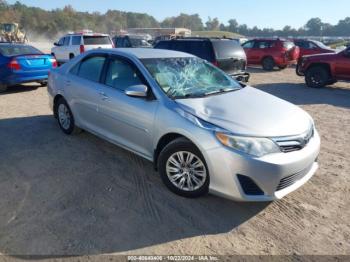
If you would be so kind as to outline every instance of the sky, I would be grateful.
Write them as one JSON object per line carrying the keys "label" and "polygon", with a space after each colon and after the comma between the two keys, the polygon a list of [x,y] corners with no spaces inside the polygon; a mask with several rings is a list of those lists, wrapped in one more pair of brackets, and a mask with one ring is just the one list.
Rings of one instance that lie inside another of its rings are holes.
{"label": "sky", "polygon": [[[42,0],[20,0],[20,2],[29,6],[34,6],[49,10],[56,8],[61,8],[67,5],[71,5],[75,9],[79,11],[87,11],[91,12],[98,11],[103,13],[110,9],[114,9],[123,11],[138,12],[150,14],[160,21],[167,17],[179,15],[180,13],[193,14],[198,13],[205,23],[210,16],[212,18],[217,17],[222,22],[226,24],[229,19],[233,18],[237,20],[239,24],[246,24],[250,27],[257,26],[261,28],[267,27],[277,29],[281,29],[286,25],[298,28],[306,24],[309,19],[313,17],[320,17],[322,21],[332,24],[336,24],[339,20],[349,16],[350,4],[350,0],[269,0],[265,1],[261,0],[159,0],[102,0],[98,1],[84,0],[62,0],[58,1]],[[8,3],[13,4],[17,0],[7,0]]]}

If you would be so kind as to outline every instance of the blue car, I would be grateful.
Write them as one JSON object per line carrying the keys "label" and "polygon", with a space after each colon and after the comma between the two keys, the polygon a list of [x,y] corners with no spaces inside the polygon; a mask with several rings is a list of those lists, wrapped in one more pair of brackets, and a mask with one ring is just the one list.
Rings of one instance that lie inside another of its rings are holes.
{"label": "blue car", "polygon": [[28,82],[38,82],[42,85],[46,84],[50,69],[57,67],[57,63],[54,57],[43,53],[37,49],[29,45],[6,43],[0,43],[0,92],[4,92],[10,86]]}

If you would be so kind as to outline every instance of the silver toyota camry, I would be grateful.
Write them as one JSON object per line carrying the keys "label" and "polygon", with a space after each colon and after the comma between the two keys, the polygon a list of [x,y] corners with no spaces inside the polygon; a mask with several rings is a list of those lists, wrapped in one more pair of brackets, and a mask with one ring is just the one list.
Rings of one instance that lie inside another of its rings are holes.
{"label": "silver toyota camry", "polygon": [[51,72],[48,82],[48,90],[51,107],[62,131],[68,135],[85,130],[152,161],[159,172],[164,183],[172,192],[187,197],[197,197],[210,192],[235,200],[250,201],[268,201],[279,199],[303,185],[311,178],[318,168],[317,159],[320,147],[320,139],[312,119],[305,111],[290,103],[256,89],[237,82],[215,66],[197,57],[180,52],[155,49],[102,49],[86,52]]}

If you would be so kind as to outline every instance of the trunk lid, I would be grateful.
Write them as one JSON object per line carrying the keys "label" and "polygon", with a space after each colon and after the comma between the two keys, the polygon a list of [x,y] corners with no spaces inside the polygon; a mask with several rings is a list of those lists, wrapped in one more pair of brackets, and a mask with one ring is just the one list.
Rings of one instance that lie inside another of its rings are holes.
{"label": "trunk lid", "polygon": [[43,54],[42,55],[38,54],[34,54],[32,55],[21,55],[13,57],[12,60],[16,60],[19,65],[21,70],[24,71],[43,70],[47,70],[52,68],[54,59],[51,55],[47,55]]}

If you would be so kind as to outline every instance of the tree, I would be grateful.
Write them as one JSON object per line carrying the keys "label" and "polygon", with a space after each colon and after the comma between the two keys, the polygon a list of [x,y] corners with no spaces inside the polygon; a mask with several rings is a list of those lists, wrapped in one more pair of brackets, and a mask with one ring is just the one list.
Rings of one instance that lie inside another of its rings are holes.
{"label": "tree", "polygon": [[237,19],[231,19],[228,21],[228,25],[227,30],[231,32],[235,32],[234,33],[238,31],[238,25],[239,25],[237,21],[235,20]]}
{"label": "tree", "polygon": [[312,18],[306,23],[305,27],[306,31],[307,29],[308,35],[315,36],[320,36],[322,33],[322,28],[323,24],[320,18]]}
{"label": "tree", "polygon": [[198,31],[203,30],[203,23],[201,19],[198,14],[189,15],[181,13],[179,16],[175,17],[171,17],[164,19],[164,20],[161,24],[162,27],[177,27],[188,28],[194,31]]}
{"label": "tree", "polygon": [[210,19],[212,18],[208,17],[208,21],[206,23],[206,29],[210,31],[215,31],[219,30],[220,23],[218,19],[219,18]]}

